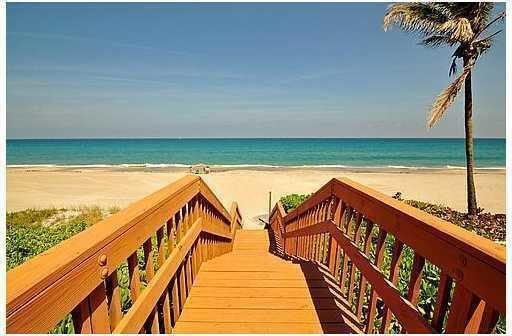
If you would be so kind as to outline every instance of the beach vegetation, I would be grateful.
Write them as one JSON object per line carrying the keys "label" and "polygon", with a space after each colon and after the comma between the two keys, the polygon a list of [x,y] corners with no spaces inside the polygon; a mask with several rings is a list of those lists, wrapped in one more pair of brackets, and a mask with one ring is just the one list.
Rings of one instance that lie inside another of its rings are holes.
{"label": "beach vegetation", "polygon": [[464,109],[467,182],[467,210],[469,215],[477,215],[478,211],[477,201],[473,175],[474,167],[473,132],[473,117],[472,76],[477,60],[491,48],[494,38],[501,30],[491,30],[497,22],[504,20],[505,12],[500,13],[492,17],[494,4],[490,2],[455,3],[449,2],[428,2],[424,3],[396,3],[389,6],[384,18],[384,29],[386,30],[393,26],[397,26],[407,32],[416,33],[420,38],[420,44],[429,47],[449,46],[455,48],[448,73],[451,77],[458,73],[460,60],[463,68],[453,82],[438,95],[431,107],[427,123],[428,128],[435,126],[452,104],[464,85]]}
{"label": "beach vegetation", "polygon": [[297,194],[293,193],[295,194],[289,194],[282,197],[280,199],[281,204],[282,204],[285,211],[288,212],[294,209],[299,205],[305,201],[312,194]]}

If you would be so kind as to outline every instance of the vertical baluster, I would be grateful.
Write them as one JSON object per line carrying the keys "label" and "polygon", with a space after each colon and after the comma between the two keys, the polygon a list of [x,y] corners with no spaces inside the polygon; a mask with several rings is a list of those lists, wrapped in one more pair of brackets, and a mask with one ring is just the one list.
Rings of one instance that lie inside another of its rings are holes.
{"label": "vertical baluster", "polygon": [[[335,261],[335,270],[334,274],[335,278],[339,281],[341,281],[341,274],[342,262],[343,254],[342,256],[343,251],[341,247],[336,244],[337,245]],[[334,215],[334,224],[339,228],[341,225],[344,213],[346,208],[346,204],[340,200],[339,205]]]}
{"label": "vertical baluster", "polygon": [[417,305],[423,270],[425,263],[425,258],[421,256],[415,252],[413,262],[410,279],[408,289],[408,293],[407,298],[413,305]]}
{"label": "vertical baluster", "polygon": [[[366,289],[367,281],[363,275],[361,274],[359,285],[359,295],[357,300],[357,304],[356,317],[361,318],[362,311],[364,300],[366,296]],[[364,248],[363,253],[368,257],[370,252],[372,236],[373,227],[374,225],[372,221],[366,220],[366,228],[364,242]]]}
{"label": "vertical baluster", "polygon": [[460,283],[456,283],[456,284],[453,296],[453,300],[451,305],[446,328],[446,333],[464,333],[467,325],[474,313],[479,302],[479,299],[470,291]]}
{"label": "vertical baluster", "polygon": [[[145,271],[147,284],[150,283],[154,276],[154,267],[153,254],[154,256],[152,245],[151,236],[144,242],[143,247],[144,257]],[[146,325],[146,331],[152,333],[159,333],[158,316],[156,307],[154,308],[148,317]]]}
{"label": "vertical baluster", "polygon": [[[352,262],[350,275],[348,281],[349,281],[348,294],[348,301],[352,306],[354,294],[355,277],[356,273],[356,268],[354,264]],[[356,242],[359,240],[361,224],[362,220],[362,216],[360,212],[358,212],[355,220],[354,235],[354,241]]]}
{"label": "vertical baluster", "polygon": [[[344,253],[343,258],[343,266],[341,272],[341,277],[340,286],[342,294],[345,295],[346,279],[347,279],[348,271],[348,266],[349,260],[348,256]],[[347,207],[345,211],[345,216],[342,220],[342,224],[343,232],[345,232],[348,236],[348,232],[350,224],[352,220],[353,210],[351,207]]]}
{"label": "vertical baluster", "polygon": [[[389,280],[396,286],[399,278],[399,270],[402,254],[404,244],[399,240],[395,237],[390,268]],[[383,309],[383,316],[381,325],[380,329],[380,333],[387,333],[390,325],[392,314],[386,304]]]}
{"label": "vertical baluster", "polygon": [[[178,274],[176,273],[170,282],[167,293],[171,292],[170,293],[170,298],[171,318],[172,326],[174,326],[178,318],[180,306],[179,295],[178,278]],[[177,234],[178,236],[177,224],[178,215],[177,213],[167,221],[167,235],[168,239],[167,244],[167,254],[170,255],[172,251],[175,247],[177,243],[178,239]]]}
{"label": "vertical baluster", "polygon": [[173,217],[172,217],[166,222],[167,240],[167,251],[166,256],[167,258],[170,254],[175,244],[175,240],[173,226]]}
{"label": "vertical baluster", "polygon": [[480,301],[465,329],[465,333],[471,333],[486,334],[493,333],[499,318],[499,313],[484,301],[480,299]]}
{"label": "vertical baluster", "polygon": [[[317,258],[319,263],[323,263],[324,245],[324,235],[325,234],[321,233],[317,236],[319,236],[319,241],[318,256]],[[325,220],[326,208],[325,202],[324,202],[320,204],[320,209],[319,218],[318,222],[322,222]]]}
{"label": "vertical baluster", "polygon": [[[163,317],[163,325],[165,333],[169,333],[172,331],[171,324],[170,301],[169,290],[165,290],[161,297],[159,301],[159,309]],[[157,230],[156,236],[158,251],[158,259],[159,270],[165,262],[166,256],[165,244],[164,235],[165,237],[164,231],[164,227],[162,227]]]}
{"label": "vertical baluster", "polygon": [[[187,295],[186,286],[186,279],[184,263],[182,262],[178,268],[177,273],[178,284],[178,288],[180,307],[180,312],[181,312],[185,303]],[[179,231],[179,235],[178,244],[183,239],[184,231],[183,232],[184,222],[184,217],[183,208],[176,213],[175,219],[176,229],[178,233]]]}
{"label": "vertical baluster", "polygon": [[132,303],[136,301],[139,296],[140,292],[140,275],[138,265],[137,250],[131,254],[127,259],[128,265],[129,277],[130,295]]}
{"label": "vertical baluster", "polygon": [[432,323],[432,327],[437,331],[441,332],[446,313],[448,308],[448,304],[450,299],[450,293],[453,281],[447,274],[444,270],[441,270],[440,280],[438,288],[435,306],[433,316]]}
{"label": "vertical baluster", "polygon": [[[187,296],[190,291],[192,286],[193,281],[192,274],[191,255],[190,251],[189,251],[186,256],[185,260],[186,274],[187,294]],[[187,227],[186,230],[188,231],[191,225],[191,211],[190,204],[188,204],[186,208],[185,206],[186,212],[185,219]]]}
{"label": "vertical baluster", "polygon": [[174,274],[176,275],[171,279],[170,286],[169,285],[171,292],[171,306],[172,312],[171,310],[172,316],[171,314],[172,320],[172,326],[174,327],[178,319],[180,311],[179,289],[178,288],[178,274]]}
{"label": "vertical baluster", "polygon": [[118,284],[117,269],[107,278],[105,282],[106,286],[106,291],[110,322],[111,330],[109,331],[113,331],[118,324],[122,317],[121,306],[121,302],[120,289]]}
{"label": "vertical baluster", "polygon": [[[328,267],[332,275],[336,277],[336,268],[338,252],[338,246],[337,242],[331,234],[330,241],[328,261]],[[338,198],[334,198],[332,207],[335,211],[332,211],[330,219],[332,219],[336,224],[339,219],[339,211],[341,210],[342,204]]]}
{"label": "vertical baluster", "polygon": [[[366,333],[372,333],[373,331],[374,322],[376,315],[376,305],[378,297],[376,292],[372,286],[371,291],[366,324]],[[375,251],[375,266],[380,269],[383,259],[384,253],[384,245],[387,233],[383,228],[379,228],[379,232],[377,244]]]}
{"label": "vertical baluster", "polygon": [[72,312],[72,317],[75,330],[75,333],[89,334],[93,333],[95,334],[100,333],[105,334],[111,331],[107,300],[105,287],[103,282],[93,290]]}

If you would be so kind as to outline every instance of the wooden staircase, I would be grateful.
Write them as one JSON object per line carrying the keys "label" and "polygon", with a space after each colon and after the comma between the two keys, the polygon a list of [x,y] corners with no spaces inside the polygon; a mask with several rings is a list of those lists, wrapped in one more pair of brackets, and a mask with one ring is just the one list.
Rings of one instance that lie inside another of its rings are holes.
{"label": "wooden staircase", "polygon": [[355,318],[343,306],[342,301],[338,301],[331,277],[321,267],[309,262],[294,262],[283,259],[271,253],[270,239],[266,230],[238,230],[235,237],[233,251],[204,263],[199,271],[174,330],[177,333],[350,333],[360,330]]}
{"label": "wooden staircase", "polygon": [[[7,272],[6,333],[44,333],[57,330],[69,333],[324,333],[380,332],[435,333],[492,333],[500,318],[503,325],[506,308],[506,259],[504,247],[477,235],[347,179],[332,179],[293,211],[286,213],[279,201],[271,212],[268,230],[242,230],[242,213],[235,202],[228,211],[207,185],[198,176],[187,176],[136,202],[125,209]],[[432,301],[427,305],[420,298],[427,294]],[[421,292],[432,288],[436,294]]]}

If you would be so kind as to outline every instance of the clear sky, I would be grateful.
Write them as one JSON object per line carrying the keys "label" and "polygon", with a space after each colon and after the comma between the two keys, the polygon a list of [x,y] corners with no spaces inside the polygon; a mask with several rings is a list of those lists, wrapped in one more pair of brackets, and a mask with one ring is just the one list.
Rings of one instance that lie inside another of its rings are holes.
{"label": "clear sky", "polygon": [[[7,3],[7,138],[127,137],[463,137],[463,98],[459,100],[435,129],[427,130],[425,125],[428,108],[434,98],[449,82],[450,48],[430,49],[418,45],[415,37],[395,29],[385,33],[381,27],[387,3],[282,4],[35,4]],[[477,137],[505,137],[505,36],[503,31],[488,54],[480,59],[473,77],[475,133]]]}

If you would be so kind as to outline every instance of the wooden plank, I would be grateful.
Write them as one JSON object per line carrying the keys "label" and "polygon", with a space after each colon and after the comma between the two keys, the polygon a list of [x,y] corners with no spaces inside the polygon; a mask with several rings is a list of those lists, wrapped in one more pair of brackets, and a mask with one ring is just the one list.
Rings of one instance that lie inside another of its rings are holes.
{"label": "wooden plank", "polygon": [[[392,254],[390,266],[390,270],[389,279],[393,285],[397,285],[399,277],[399,271],[402,255],[403,248],[404,244],[396,238],[394,241]],[[384,304],[382,321],[380,328],[380,333],[383,334],[387,333],[391,322],[392,314],[388,307]]]}
{"label": "wooden plank", "polygon": [[[366,291],[367,281],[363,273],[361,272],[360,280],[359,285],[359,294],[357,299],[356,317],[361,318],[364,299],[366,296]],[[366,226],[364,242],[363,255],[368,256],[370,251],[372,240],[372,235],[374,224],[370,221],[366,221]],[[359,246],[355,245],[357,248]]]}
{"label": "wooden plank", "polygon": [[71,313],[74,327],[74,334],[92,334],[92,327],[90,317],[89,297],[87,297],[74,308]]}
{"label": "wooden plank", "polygon": [[327,286],[324,280],[313,280],[305,281],[301,279],[289,280],[267,280],[263,279],[259,280],[245,280],[241,279],[237,280],[232,280],[226,279],[222,280],[212,279],[205,281],[198,279],[194,285],[194,287],[236,287],[240,288],[267,287],[283,287],[298,288],[302,287],[305,288],[309,287],[312,288],[325,287]]}
{"label": "wooden plank", "polygon": [[499,318],[499,313],[483,301],[480,302],[475,311],[465,330],[465,333],[473,333],[486,334],[493,333]]}
{"label": "wooden plank", "polygon": [[446,328],[446,332],[451,334],[456,333],[464,333],[465,329],[473,314],[477,306],[478,302],[478,298],[470,291],[464,286],[460,283],[456,283],[456,284],[453,296],[453,300],[451,305]]}
{"label": "wooden plank", "polygon": [[140,292],[140,275],[138,265],[137,250],[128,257],[127,261],[128,263],[129,278],[130,296],[133,303],[138,299]]}
{"label": "wooden plank", "polygon": [[327,309],[335,309],[339,307],[332,298],[315,298],[314,303],[312,299],[302,298],[291,298],[287,297],[281,298],[270,298],[266,297],[252,298],[241,298],[237,297],[233,298],[205,297],[198,297],[192,296],[188,298],[186,309],[194,308],[199,309],[213,308],[234,309],[266,309],[270,310],[274,307],[278,307],[278,309],[310,309],[314,310]]}
{"label": "wooden plank", "polygon": [[[147,283],[149,284],[153,277],[155,272],[154,264],[153,260],[154,256],[152,245],[151,236],[143,245],[145,272]],[[146,330],[148,333],[159,334],[159,328],[157,311],[156,306],[150,314],[146,323]]]}
{"label": "wooden plank", "polygon": [[450,293],[452,285],[452,280],[445,271],[441,270],[440,279],[436,299],[433,315],[432,324],[433,328],[439,332],[442,330],[445,317],[448,308],[448,304],[450,299]]}
{"label": "wooden plank", "polygon": [[85,299],[73,310],[72,314],[75,333],[90,334],[100,334],[111,333],[106,294],[104,285],[101,284]]}
{"label": "wooden plank", "polygon": [[354,331],[351,328],[337,323],[326,323],[323,325],[316,323],[242,323],[217,322],[213,323],[207,322],[185,322],[179,324],[176,329],[176,333],[192,333],[196,334],[200,333],[221,334],[229,333],[246,334],[256,333],[275,334],[280,333],[297,334],[312,333],[316,334],[329,333],[349,333]]}
{"label": "wooden plank", "polygon": [[104,284],[100,284],[89,296],[90,321],[92,328],[92,332],[96,334],[103,334],[111,332],[110,323],[106,293]]}
{"label": "wooden plank", "polygon": [[196,279],[207,280],[212,279],[221,280],[260,280],[264,279],[269,280],[279,280],[308,279],[324,279],[323,275],[319,273],[311,273],[309,272],[305,274],[299,269],[292,269],[294,270],[282,271],[277,270],[275,271],[255,271],[251,272],[237,271],[223,271],[215,272],[203,271],[199,274]]}
{"label": "wooden plank", "polygon": [[161,301],[161,312],[163,317],[164,333],[168,334],[172,332],[172,324],[171,313],[170,298],[169,291],[165,290],[160,301]]}
{"label": "wooden plank", "polygon": [[171,310],[172,315],[171,315],[173,323],[173,327],[177,321],[180,314],[180,305],[178,291],[178,282],[176,274],[171,280],[170,284],[171,300],[171,306],[172,312]]}
{"label": "wooden plank", "polygon": [[[356,268],[352,263],[351,268],[350,275],[348,281],[349,281],[348,294],[347,300],[351,303],[353,302],[354,292],[355,280],[356,272]],[[361,213],[358,213],[355,220],[354,233],[354,241],[357,244],[358,239],[359,240],[362,217]]]}
{"label": "wooden plank", "polygon": [[[370,299],[369,303],[365,329],[366,333],[373,333],[374,326],[374,322],[376,317],[376,307],[378,296],[378,294],[372,282],[369,282],[372,284],[371,289]],[[375,250],[375,260],[374,262],[376,269],[380,270],[383,260],[385,249],[384,247],[387,234],[385,230],[380,227],[379,232],[378,238]]]}
{"label": "wooden plank", "polygon": [[234,322],[245,323],[250,322],[273,323],[278,322],[299,323],[303,322],[312,323],[340,322],[343,320],[339,309],[310,310],[302,309],[221,309],[213,308],[202,309],[186,308],[180,318],[180,323],[185,322]]}
{"label": "wooden plank", "polygon": [[412,304],[416,305],[418,300],[423,270],[425,263],[425,258],[415,253],[414,256],[413,262],[408,289],[408,293],[407,298]]}
{"label": "wooden plank", "polygon": [[302,287],[227,287],[202,287],[194,286],[190,295],[196,297],[221,297],[225,298],[236,297],[244,297],[248,298],[257,297],[268,297],[278,298],[282,297],[297,298],[309,298],[324,297],[326,298],[333,297],[333,292],[327,287],[318,287],[314,288]]}
{"label": "wooden plank", "polygon": [[121,306],[121,301],[120,290],[117,277],[117,272],[113,272],[105,281],[106,287],[106,291],[108,306],[111,330],[115,329],[122,317]]}

